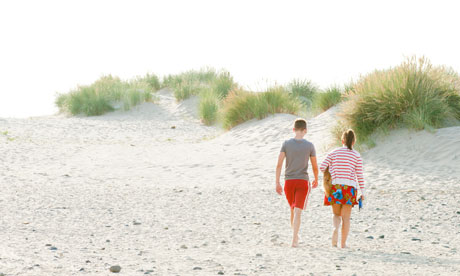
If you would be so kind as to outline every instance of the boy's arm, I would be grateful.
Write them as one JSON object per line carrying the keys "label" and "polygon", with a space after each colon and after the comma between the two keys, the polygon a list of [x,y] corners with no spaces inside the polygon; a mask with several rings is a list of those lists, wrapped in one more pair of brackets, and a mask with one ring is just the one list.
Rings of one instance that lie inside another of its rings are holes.
{"label": "boy's arm", "polygon": [[276,192],[281,195],[282,193],[282,188],[280,184],[280,178],[282,166],[285,158],[285,152],[280,152],[278,159],[277,165],[276,168]]}
{"label": "boy's arm", "polygon": [[314,180],[312,184],[314,189],[315,188],[318,186],[318,168],[316,156],[311,156],[310,158],[310,162],[311,162],[314,175],[315,180]]}

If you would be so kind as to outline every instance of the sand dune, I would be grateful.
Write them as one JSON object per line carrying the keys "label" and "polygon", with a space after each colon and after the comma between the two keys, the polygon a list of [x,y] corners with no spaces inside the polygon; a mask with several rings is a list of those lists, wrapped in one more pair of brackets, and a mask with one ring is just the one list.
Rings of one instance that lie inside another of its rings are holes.
{"label": "sand dune", "polygon": [[[110,275],[109,266],[121,265],[121,275],[259,275],[403,275],[451,275],[460,272],[460,208],[458,202],[460,195],[460,127],[441,128],[433,133],[423,132],[396,131],[378,141],[376,147],[364,153],[365,175],[369,188],[365,209],[360,212],[354,210],[348,251],[329,247],[331,224],[330,209],[322,206],[322,190],[314,189],[301,228],[301,243],[298,249],[290,249],[289,210],[284,198],[274,192],[274,168],[281,143],[291,135],[293,115],[279,114],[260,120],[251,120],[228,131],[202,125],[196,113],[197,99],[192,99],[177,104],[169,91],[160,91],[158,104],[145,103],[127,112],[118,111],[99,117],[67,117],[61,115],[23,119],[0,119],[0,132],[9,131],[0,137],[0,273],[7,275]],[[320,161],[334,144],[329,130],[336,122],[336,108],[309,120],[308,139],[315,143]]]}

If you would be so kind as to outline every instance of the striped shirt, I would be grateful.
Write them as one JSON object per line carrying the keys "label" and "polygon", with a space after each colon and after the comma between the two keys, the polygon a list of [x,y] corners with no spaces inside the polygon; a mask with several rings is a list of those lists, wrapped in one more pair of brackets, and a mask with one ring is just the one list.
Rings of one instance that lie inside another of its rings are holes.
{"label": "striped shirt", "polygon": [[342,147],[336,149],[328,154],[325,160],[321,164],[320,169],[323,173],[329,166],[329,171],[331,175],[332,184],[339,184],[343,185],[352,186],[357,189],[357,181],[359,184],[359,188],[363,194],[365,186],[364,184],[363,169],[363,163],[362,159],[360,155],[357,151],[348,149],[347,147]]}

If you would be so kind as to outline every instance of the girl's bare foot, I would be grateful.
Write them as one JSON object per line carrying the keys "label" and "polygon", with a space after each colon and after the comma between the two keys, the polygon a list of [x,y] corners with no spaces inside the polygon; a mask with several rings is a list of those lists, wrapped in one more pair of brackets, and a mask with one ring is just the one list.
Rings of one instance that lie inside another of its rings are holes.
{"label": "girl's bare foot", "polygon": [[333,247],[337,247],[338,239],[338,229],[336,229],[333,231],[332,240],[332,245]]}
{"label": "girl's bare foot", "polygon": [[294,237],[293,239],[292,246],[294,248],[298,247],[299,243],[298,239],[299,241],[299,238],[298,237]]}

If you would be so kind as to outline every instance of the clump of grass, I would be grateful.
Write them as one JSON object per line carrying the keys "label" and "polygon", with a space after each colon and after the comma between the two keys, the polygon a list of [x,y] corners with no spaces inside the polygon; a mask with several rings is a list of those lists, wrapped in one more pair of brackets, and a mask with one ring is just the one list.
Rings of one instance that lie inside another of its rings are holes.
{"label": "clump of grass", "polygon": [[197,95],[203,88],[208,87],[217,79],[218,75],[215,69],[211,68],[207,68],[199,70],[190,70],[179,74],[173,75],[169,75],[163,78],[163,82],[162,86],[172,89],[177,100],[183,100],[188,98],[193,95]]}
{"label": "clump of grass", "polygon": [[67,112],[73,115],[82,114],[89,116],[97,116],[114,110],[113,103],[122,101],[125,111],[134,106],[143,102],[152,100],[152,93],[155,91],[145,78],[139,78],[129,82],[123,81],[120,78],[109,75],[102,77],[90,85],[80,86],[66,94],[58,94],[56,98],[55,103],[61,112]]}
{"label": "clump of grass", "polygon": [[298,79],[293,79],[287,86],[287,88],[289,92],[292,96],[297,97],[308,107],[312,107],[313,100],[318,91],[318,87],[316,86],[310,81]]}
{"label": "clump of grass", "polygon": [[151,88],[152,89],[156,91],[160,89],[161,86],[160,81],[158,76],[154,74],[148,73],[143,77],[139,79],[139,81],[147,83]]}
{"label": "clump of grass", "polygon": [[316,108],[322,111],[325,111],[339,103],[341,101],[342,97],[341,89],[337,86],[334,86],[327,89],[327,90],[323,92],[317,93],[314,100],[314,104]]}
{"label": "clump of grass", "polygon": [[207,125],[212,125],[217,119],[220,103],[220,99],[218,95],[211,90],[209,89],[204,89],[200,94],[199,110],[199,114],[203,122]]}
{"label": "clump of grass", "polygon": [[301,108],[301,104],[296,98],[291,96],[284,87],[274,87],[269,89],[265,92],[259,93],[248,92],[240,89],[232,90],[224,101],[223,122],[225,128],[229,128],[254,118],[261,119],[266,117],[267,115],[277,113],[287,113],[294,114],[298,113]]}
{"label": "clump of grass", "polygon": [[236,85],[232,77],[229,72],[224,71],[219,74],[213,81],[212,85],[212,89],[216,95],[217,94],[220,98],[225,98],[228,94]]}
{"label": "clump of grass", "polygon": [[408,59],[399,66],[386,70],[376,71],[363,77],[353,85],[353,89],[349,91],[348,100],[344,106],[344,110],[342,116],[346,124],[353,128],[359,137],[364,140],[377,130],[391,129],[397,127],[405,127],[418,130],[436,128],[441,127],[448,119],[460,120],[460,77],[450,69],[442,66],[435,67],[425,58],[417,59],[413,57]]}
{"label": "clump of grass", "polygon": [[194,95],[200,95],[199,112],[201,119],[205,124],[210,125],[214,123],[217,119],[218,112],[221,105],[221,99],[225,98],[229,92],[237,86],[229,72],[224,71],[218,72],[211,68],[198,70],[192,70],[179,74],[166,76],[163,80],[163,86],[172,89],[175,97],[179,101],[184,100]]}
{"label": "clump of grass", "polygon": [[175,98],[180,101],[180,100],[184,100],[188,98],[193,95],[196,95],[200,92],[202,88],[200,84],[196,82],[190,81],[188,82],[181,82],[181,84],[175,87],[173,91],[174,93]]}
{"label": "clump of grass", "polygon": [[162,87],[165,87],[173,89],[185,83],[204,83],[209,84],[213,82],[217,78],[218,74],[215,69],[211,68],[204,68],[199,70],[191,70],[177,74],[172,75],[168,75],[163,78]]}

